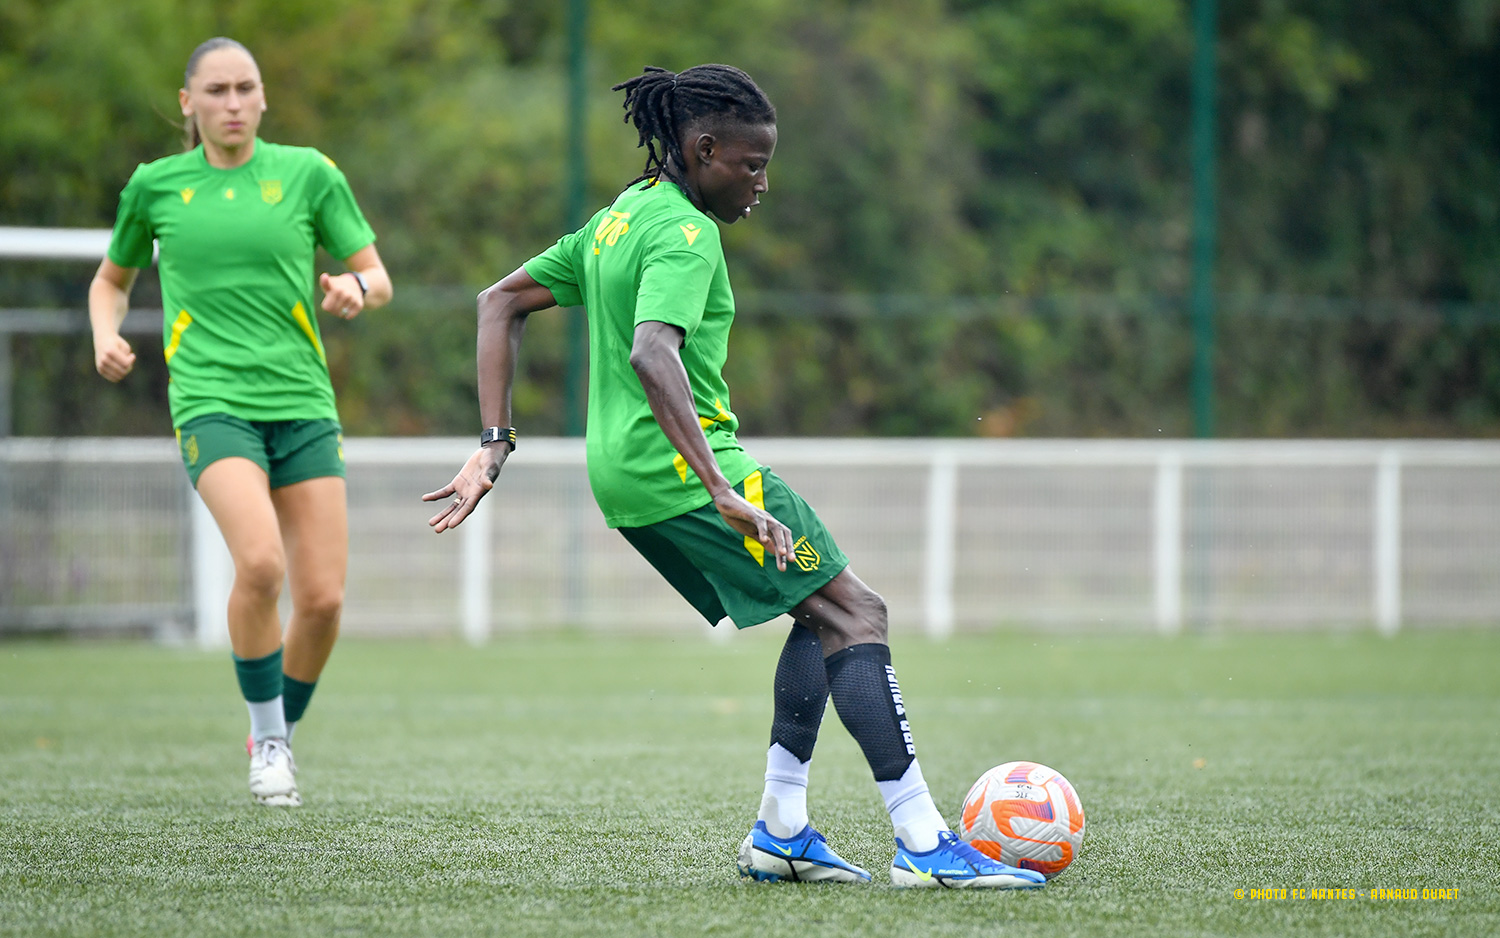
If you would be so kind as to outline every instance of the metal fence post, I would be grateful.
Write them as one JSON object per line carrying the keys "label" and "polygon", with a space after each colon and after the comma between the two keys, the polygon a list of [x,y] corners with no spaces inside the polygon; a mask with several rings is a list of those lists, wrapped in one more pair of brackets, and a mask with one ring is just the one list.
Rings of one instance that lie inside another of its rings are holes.
{"label": "metal fence post", "polygon": [[227,607],[234,576],[233,559],[212,515],[200,496],[194,491],[190,497],[194,620],[197,644],[205,648],[223,648],[229,646]]}
{"label": "metal fence post", "polygon": [[1377,629],[1384,635],[1393,636],[1401,626],[1401,487],[1401,464],[1399,451],[1393,448],[1382,450],[1377,464],[1374,491],[1374,542],[1373,546],[1374,576],[1374,605]]}
{"label": "metal fence post", "polygon": [[486,506],[490,500],[480,502],[463,524],[462,554],[460,567],[462,604],[461,613],[464,638],[472,645],[481,645],[489,640],[491,633],[491,597],[490,548],[492,541],[491,519],[493,514]]}
{"label": "metal fence post", "polygon": [[1154,501],[1154,575],[1155,617],[1158,631],[1166,636],[1180,633],[1183,622],[1182,584],[1183,498],[1183,476],[1181,454],[1172,450],[1161,452],[1157,462]]}
{"label": "metal fence post", "polygon": [[958,469],[956,460],[952,452],[940,447],[934,450],[929,476],[924,577],[924,606],[926,631],[930,638],[942,638],[952,635],[955,617],[953,596],[955,570]]}

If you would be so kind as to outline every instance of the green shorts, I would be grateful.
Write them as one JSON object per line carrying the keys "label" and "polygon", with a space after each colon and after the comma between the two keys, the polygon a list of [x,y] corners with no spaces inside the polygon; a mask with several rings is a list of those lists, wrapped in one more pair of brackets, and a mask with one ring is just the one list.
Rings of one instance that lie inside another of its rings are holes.
{"label": "green shorts", "polygon": [[759,542],[732,529],[711,504],[648,526],[619,528],[623,535],[683,597],[714,625],[728,615],[738,628],[746,628],[784,615],[839,574],[849,563],[813,509],[769,469],[763,467],[734,488],[751,503],[763,508],[792,531],[794,555],[783,572]]}
{"label": "green shorts", "polygon": [[181,456],[192,484],[196,487],[201,473],[211,463],[227,457],[243,457],[259,465],[268,474],[271,490],[314,478],[346,476],[340,424],[335,420],[319,419],[255,422],[224,414],[208,414],[188,421],[176,431]]}

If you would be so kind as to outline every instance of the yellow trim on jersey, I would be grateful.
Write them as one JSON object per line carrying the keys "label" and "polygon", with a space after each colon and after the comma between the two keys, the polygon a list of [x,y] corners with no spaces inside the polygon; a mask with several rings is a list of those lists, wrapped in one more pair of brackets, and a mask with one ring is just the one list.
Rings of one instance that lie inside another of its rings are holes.
{"label": "yellow trim on jersey", "polygon": [[164,350],[164,359],[168,365],[179,348],[183,332],[192,324],[193,320],[186,310],[181,310],[171,326],[171,338]]}
{"label": "yellow trim on jersey", "polygon": [[688,465],[685,459],[680,453],[674,453],[673,465],[683,483],[685,485],[687,481]]}
{"label": "yellow trim on jersey", "polygon": [[720,398],[716,398],[714,402],[717,413],[712,417],[707,417],[699,416],[700,426],[705,431],[712,427],[715,422],[727,422],[732,419],[732,415],[724,409]]}
{"label": "yellow trim on jersey", "polygon": [[326,356],[322,345],[312,325],[302,304],[299,300],[292,310],[292,316],[314,347],[322,361],[326,366]]}
{"label": "yellow trim on jersey", "polygon": [[[758,469],[744,480],[744,497],[747,502],[764,511],[763,478],[761,473]],[[765,562],[765,548],[759,541],[752,537],[746,536],[744,540],[745,547],[759,565],[764,566]]]}

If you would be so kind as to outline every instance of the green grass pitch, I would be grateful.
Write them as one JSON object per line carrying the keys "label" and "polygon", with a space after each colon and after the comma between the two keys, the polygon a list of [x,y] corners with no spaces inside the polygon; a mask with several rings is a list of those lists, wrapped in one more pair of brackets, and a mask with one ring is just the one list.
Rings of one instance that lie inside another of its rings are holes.
{"label": "green grass pitch", "polygon": [[[1081,857],[1046,889],[1033,893],[903,891],[889,887],[890,829],[864,762],[830,710],[812,773],[811,815],[843,854],[876,873],[870,886],[741,885],[732,860],[758,804],[780,627],[771,626],[716,645],[695,634],[673,640],[555,636],[505,637],[478,651],[453,643],[345,641],[338,649],[296,741],[305,808],[254,808],[245,790],[244,715],[226,655],[127,643],[0,643],[0,935],[754,935],[758,936],[1475,935],[1500,932],[1500,631],[1372,635],[1064,636],[1010,633],[933,643],[906,636],[893,648],[925,772],[940,808],[952,819],[970,782],[991,765],[1023,757],[1052,765],[1074,782],[1089,817]],[[1355,890],[1354,898],[1314,898],[1326,889]],[[1368,889],[1418,891],[1370,898]]]}

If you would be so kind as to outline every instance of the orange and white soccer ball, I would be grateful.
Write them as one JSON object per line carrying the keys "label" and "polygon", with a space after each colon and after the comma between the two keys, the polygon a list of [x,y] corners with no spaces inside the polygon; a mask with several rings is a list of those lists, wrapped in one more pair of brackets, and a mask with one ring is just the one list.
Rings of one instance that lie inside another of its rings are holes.
{"label": "orange and white soccer ball", "polygon": [[958,834],[982,853],[1009,865],[1042,873],[1049,880],[1074,861],[1084,838],[1085,818],[1081,803],[1071,784],[1055,770],[1035,762],[1017,761],[996,766],[983,774],[970,789],[963,802]]}

